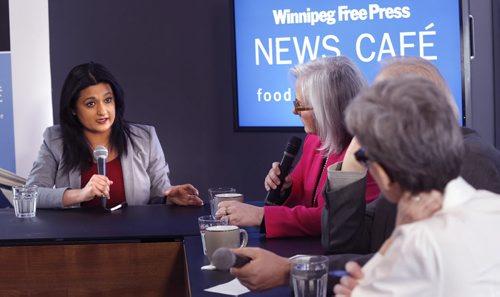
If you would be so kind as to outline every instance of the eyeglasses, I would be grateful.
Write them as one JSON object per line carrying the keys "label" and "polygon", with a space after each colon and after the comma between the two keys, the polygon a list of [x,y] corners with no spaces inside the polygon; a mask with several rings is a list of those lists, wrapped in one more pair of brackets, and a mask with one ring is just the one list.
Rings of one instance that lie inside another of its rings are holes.
{"label": "eyeglasses", "polygon": [[370,160],[366,154],[366,150],[362,147],[361,148],[357,150],[354,154],[356,160],[365,167],[368,168],[368,163]]}
{"label": "eyeglasses", "polygon": [[[366,152],[365,148],[361,147],[361,148],[357,150],[354,154],[356,160],[361,164],[368,169],[368,166],[370,161],[373,162],[373,160],[369,158],[366,154]],[[377,165],[378,164],[382,167],[389,178],[391,182],[394,181],[393,176],[391,173],[384,165],[377,161]]]}
{"label": "eyeglasses", "polygon": [[313,110],[313,108],[308,106],[302,106],[300,102],[300,101],[296,100],[298,99],[296,97],[294,101],[293,100],[294,108],[295,112],[299,112]]}

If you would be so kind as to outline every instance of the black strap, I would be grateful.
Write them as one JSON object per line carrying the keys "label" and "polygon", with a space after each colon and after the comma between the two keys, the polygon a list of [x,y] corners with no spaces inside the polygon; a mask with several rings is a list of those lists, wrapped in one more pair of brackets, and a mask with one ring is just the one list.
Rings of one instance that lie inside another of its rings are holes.
{"label": "black strap", "polygon": [[310,206],[314,207],[317,202],[316,195],[318,191],[318,188],[321,177],[323,172],[325,168],[328,157],[323,157],[322,165],[320,168],[319,176],[318,177],[316,183],[312,201],[312,205]]}

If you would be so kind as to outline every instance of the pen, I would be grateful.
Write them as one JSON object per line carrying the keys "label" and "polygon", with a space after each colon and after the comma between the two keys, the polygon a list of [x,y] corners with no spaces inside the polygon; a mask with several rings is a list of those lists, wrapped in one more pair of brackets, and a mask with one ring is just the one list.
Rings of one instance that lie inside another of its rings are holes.
{"label": "pen", "polygon": [[339,277],[339,278],[350,274],[347,271],[343,270],[333,270],[335,271],[331,271],[330,270],[329,275],[337,277]]}

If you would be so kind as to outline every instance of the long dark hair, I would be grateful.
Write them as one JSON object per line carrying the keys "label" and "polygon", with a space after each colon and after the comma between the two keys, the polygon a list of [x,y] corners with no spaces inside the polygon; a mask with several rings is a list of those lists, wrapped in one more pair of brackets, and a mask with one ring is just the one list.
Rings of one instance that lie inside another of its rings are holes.
{"label": "long dark hair", "polygon": [[92,153],[83,132],[84,127],[75,115],[76,103],[82,90],[90,86],[96,85],[100,83],[106,83],[110,85],[114,94],[115,106],[115,119],[111,129],[110,140],[110,145],[112,149],[117,151],[119,156],[123,154],[127,155],[127,140],[130,136],[130,130],[129,125],[123,118],[125,109],[124,96],[123,90],[114,77],[103,65],[93,62],[77,65],[71,70],[66,78],[61,92],[60,103],[60,125],[62,130],[63,146],[63,170],[67,172],[74,170],[81,170],[89,168],[93,159]]}

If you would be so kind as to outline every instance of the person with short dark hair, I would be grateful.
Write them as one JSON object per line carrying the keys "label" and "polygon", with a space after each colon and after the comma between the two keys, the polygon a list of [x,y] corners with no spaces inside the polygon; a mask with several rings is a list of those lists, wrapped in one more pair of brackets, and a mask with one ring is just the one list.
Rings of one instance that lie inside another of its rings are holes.
{"label": "person with short dark hair", "polygon": [[[76,66],[71,70],[66,78],[62,89],[60,101],[60,124],[47,128],[43,136],[43,141],[37,158],[26,183],[39,186],[38,207],[67,207],[71,206],[96,207],[101,205],[100,198],[107,197],[107,207],[115,206],[125,202],[131,205],[141,205],[166,202],[175,204],[186,205],[202,205],[203,201],[198,196],[198,190],[190,184],[172,186],[169,177],[169,168],[154,127],[126,122],[124,118],[125,103],[123,90],[113,75],[101,64],[91,62]],[[97,174],[97,168],[92,152],[99,146],[103,146],[108,150],[107,165],[107,176]]]}
{"label": "person with short dark hair", "polygon": [[500,252],[500,238],[494,235],[500,222],[500,195],[491,192],[475,189],[459,176],[464,152],[463,138],[445,94],[431,81],[417,76],[403,76],[379,82],[356,97],[347,109],[346,122],[349,129],[359,141],[361,148],[355,153],[356,159],[366,167],[375,179],[385,197],[390,201],[411,209],[429,199],[438,203],[438,210],[432,213],[429,218],[403,224],[397,227],[375,256],[362,269],[356,262],[350,262],[345,266],[350,276],[344,276],[334,290],[338,296],[484,296],[500,291]]}

